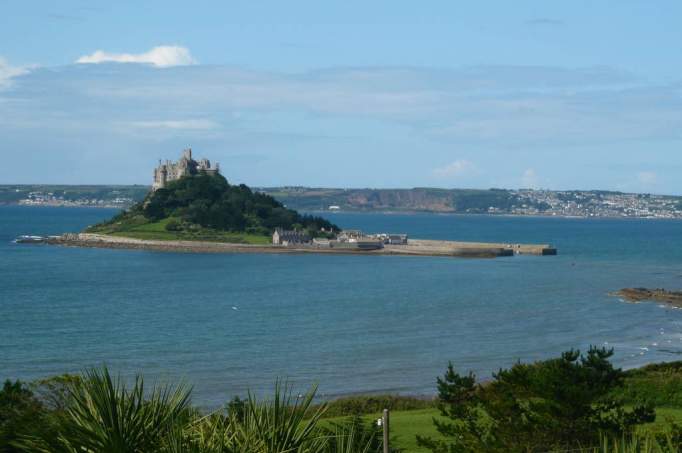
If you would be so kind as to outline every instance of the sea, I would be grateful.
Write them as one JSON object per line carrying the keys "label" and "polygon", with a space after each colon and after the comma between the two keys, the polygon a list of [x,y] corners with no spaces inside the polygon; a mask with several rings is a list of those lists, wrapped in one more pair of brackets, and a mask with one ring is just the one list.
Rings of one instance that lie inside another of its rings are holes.
{"label": "sea", "polygon": [[682,288],[682,220],[602,219],[421,214],[331,213],[325,215],[338,226],[373,232],[406,233],[415,238],[522,243],[550,243],[558,248],[558,256],[519,256],[491,259],[391,256],[250,254],[192,254],[129,250],[87,249],[11,243],[21,234],[45,235],[79,231],[117,213],[112,209],[0,206],[0,379],[31,380],[103,366],[127,380],[141,373],[148,382],[186,382],[193,385],[193,402],[202,408],[217,408],[236,395],[270,393],[277,379],[286,381],[298,392],[318,383],[321,399],[363,393],[436,394],[436,379],[451,361],[460,372],[472,371],[483,381],[502,367],[554,357],[572,348],[584,351],[591,345],[614,348],[613,362],[630,369],[647,363],[682,359],[682,311],[657,303],[629,303],[608,294],[623,287]]}

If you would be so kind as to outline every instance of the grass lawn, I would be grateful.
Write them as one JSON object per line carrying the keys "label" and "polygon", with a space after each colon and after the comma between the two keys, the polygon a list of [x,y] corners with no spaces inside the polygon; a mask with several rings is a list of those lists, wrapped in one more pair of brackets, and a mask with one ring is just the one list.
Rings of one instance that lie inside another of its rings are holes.
{"label": "grass lawn", "polygon": [[[406,452],[425,453],[429,453],[429,450],[420,449],[416,444],[416,435],[419,434],[423,436],[434,437],[440,437],[433,424],[433,417],[440,417],[438,409],[432,409],[423,409],[403,411],[392,411],[390,414],[390,429],[392,446],[400,448]],[[381,413],[377,413],[363,416],[364,419],[374,422],[381,417]],[[333,421],[340,421],[347,417],[337,417],[326,420]]]}
{"label": "grass lawn", "polygon": [[219,232],[207,234],[206,233],[188,234],[180,234],[173,232],[155,232],[133,231],[125,231],[119,232],[109,233],[113,236],[126,237],[138,239],[156,240],[175,241],[173,240],[220,242],[263,245],[270,244],[271,240],[270,237],[238,233]]}
{"label": "grass lawn", "polygon": [[263,245],[271,243],[271,238],[267,236],[263,236],[244,233],[237,233],[220,231],[208,229],[203,229],[195,232],[181,231],[170,231],[166,230],[166,226],[171,219],[169,218],[157,222],[134,225],[127,225],[119,231],[110,231],[104,230],[100,233],[123,237],[128,237],[138,239],[171,241],[174,240],[188,240],[218,242],[233,243],[252,244]]}
{"label": "grass lawn", "polygon": [[658,407],[660,408],[656,408],[656,421],[643,427],[642,429],[653,432],[662,432],[667,431],[672,423],[682,424],[682,408]]}
{"label": "grass lawn", "polygon": [[[417,447],[416,441],[416,435],[436,438],[440,437],[433,424],[433,417],[440,417],[438,409],[422,409],[424,410],[398,411],[390,413],[390,421],[391,439],[395,446],[401,448],[406,452],[427,453],[430,451]],[[380,418],[380,414],[376,414],[375,419]]]}

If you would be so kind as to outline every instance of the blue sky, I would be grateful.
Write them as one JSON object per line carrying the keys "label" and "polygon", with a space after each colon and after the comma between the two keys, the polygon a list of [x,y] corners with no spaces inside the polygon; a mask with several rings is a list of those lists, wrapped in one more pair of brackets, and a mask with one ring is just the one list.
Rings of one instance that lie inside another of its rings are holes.
{"label": "blue sky", "polygon": [[159,158],[176,158],[183,147],[191,146],[197,154],[219,161],[228,180],[259,186],[292,185],[351,187],[477,187],[592,188],[682,194],[682,41],[682,1],[547,2],[354,2],[154,2],[0,2],[0,183],[150,183],[152,167]]}

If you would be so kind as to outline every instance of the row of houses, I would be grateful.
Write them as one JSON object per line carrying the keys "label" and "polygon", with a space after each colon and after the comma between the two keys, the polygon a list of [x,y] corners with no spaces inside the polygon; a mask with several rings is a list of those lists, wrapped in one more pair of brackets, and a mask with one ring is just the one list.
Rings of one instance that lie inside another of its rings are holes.
{"label": "row of houses", "polygon": [[310,236],[306,233],[301,231],[291,230],[285,230],[277,227],[273,233],[272,240],[273,245],[280,245],[287,246],[297,244],[307,244],[311,242]]}
{"label": "row of houses", "polygon": [[288,246],[299,245],[308,245],[320,248],[355,249],[366,250],[379,249],[383,248],[385,244],[396,245],[405,245],[409,242],[407,234],[389,234],[385,233],[368,235],[359,230],[344,230],[337,235],[336,239],[316,238],[311,238],[306,232],[278,228],[273,232],[272,241],[274,245]]}

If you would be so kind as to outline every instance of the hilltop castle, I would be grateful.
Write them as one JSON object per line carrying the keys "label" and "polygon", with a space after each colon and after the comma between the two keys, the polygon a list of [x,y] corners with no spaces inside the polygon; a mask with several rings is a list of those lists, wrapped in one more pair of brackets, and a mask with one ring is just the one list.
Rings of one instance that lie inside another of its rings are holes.
{"label": "hilltop castle", "polygon": [[160,159],[158,167],[154,171],[154,180],[152,190],[156,190],[160,188],[164,188],[168,182],[180,179],[185,176],[189,176],[204,172],[210,175],[219,174],[219,165],[217,162],[213,167],[208,159],[203,158],[198,161],[194,160],[192,156],[192,150],[189,148],[184,150],[180,159],[176,162],[172,162],[168,160],[163,164]]}

